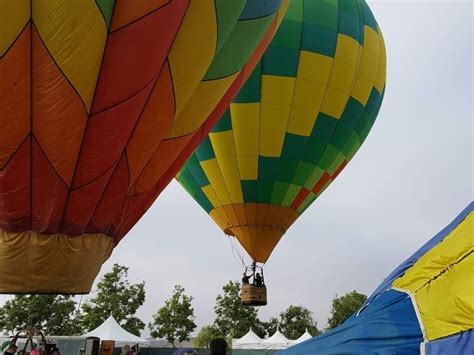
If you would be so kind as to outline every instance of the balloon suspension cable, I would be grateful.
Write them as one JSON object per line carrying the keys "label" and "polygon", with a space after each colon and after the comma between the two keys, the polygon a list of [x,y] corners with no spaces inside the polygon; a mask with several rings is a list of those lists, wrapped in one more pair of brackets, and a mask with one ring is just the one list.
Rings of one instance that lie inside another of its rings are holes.
{"label": "balloon suspension cable", "polygon": [[237,262],[240,262],[241,266],[246,267],[245,258],[244,259],[244,254],[237,249],[235,243],[232,239],[233,237],[228,235],[228,239],[231,246],[232,253],[235,260],[237,260]]}

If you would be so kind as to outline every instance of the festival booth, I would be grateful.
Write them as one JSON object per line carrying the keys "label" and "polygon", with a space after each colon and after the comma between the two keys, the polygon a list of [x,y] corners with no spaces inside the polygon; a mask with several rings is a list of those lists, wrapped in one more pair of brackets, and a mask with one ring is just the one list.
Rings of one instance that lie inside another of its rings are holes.
{"label": "festival booth", "polygon": [[253,331],[250,327],[250,330],[242,337],[237,339],[233,339],[232,342],[232,349],[257,349],[261,348],[259,347],[263,339],[253,332]]}
{"label": "festival booth", "polygon": [[232,348],[233,352],[236,350],[252,350],[267,351],[280,350],[285,349],[291,345],[293,341],[286,338],[282,333],[277,330],[270,338],[263,339],[254,333],[251,328],[248,333],[241,338],[237,339],[233,339],[232,344]]}
{"label": "festival booth", "polygon": [[115,347],[119,347],[124,345],[128,345],[132,346],[136,344],[142,346],[146,344],[147,340],[141,338],[127,331],[121,327],[112,315],[99,326],[93,330],[83,335],[82,337],[87,338],[99,338],[102,342],[107,341],[112,341],[115,343]]}
{"label": "festival booth", "polygon": [[303,342],[312,338],[312,335],[309,333],[307,329],[306,329],[304,334],[302,335],[297,339],[293,341],[293,344],[298,344]]}
{"label": "festival booth", "polygon": [[371,353],[396,354],[472,354],[474,347],[474,284],[473,280],[474,260],[474,201],[468,206],[457,218],[394,270],[381,284],[368,299],[360,310],[339,326],[332,330],[283,351],[284,355],[315,354],[321,355],[338,353],[363,354]]}
{"label": "festival booth", "polygon": [[293,344],[293,341],[288,339],[287,339],[278,329],[272,336],[262,341],[262,344],[267,346],[271,349],[279,350],[287,348]]}

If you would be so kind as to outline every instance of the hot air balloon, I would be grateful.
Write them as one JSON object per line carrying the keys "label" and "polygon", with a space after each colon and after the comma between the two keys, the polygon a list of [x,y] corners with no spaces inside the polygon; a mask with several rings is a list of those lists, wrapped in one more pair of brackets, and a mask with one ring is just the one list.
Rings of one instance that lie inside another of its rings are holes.
{"label": "hot air balloon", "polygon": [[110,255],[115,246],[140,218],[179,169],[180,162],[186,159],[222,113],[255,65],[274,34],[289,0],[249,1],[136,0],[132,1],[96,0],[7,0],[0,3],[0,162],[0,293],[87,293],[102,264]]}
{"label": "hot air balloon", "polygon": [[474,202],[471,202],[453,221],[394,270],[377,288],[360,310],[338,327],[301,344],[286,350],[281,354],[369,354],[471,354],[474,347],[474,282],[473,278],[474,262]]}
{"label": "hot air balloon", "polygon": [[[180,183],[213,219],[226,235],[235,236],[255,263],[265,263],[282,236],[295,221],[341,172],[366,138],[377,116],[384,94],[386,71],[386,53],[380,28],[367,4],[361,0],[327,1],[294,1],[290,5],[276,35],[254,71],[219,122],[190,158],[177,176]],[[259,289],[257,298],[265,304],[264,290]]]}

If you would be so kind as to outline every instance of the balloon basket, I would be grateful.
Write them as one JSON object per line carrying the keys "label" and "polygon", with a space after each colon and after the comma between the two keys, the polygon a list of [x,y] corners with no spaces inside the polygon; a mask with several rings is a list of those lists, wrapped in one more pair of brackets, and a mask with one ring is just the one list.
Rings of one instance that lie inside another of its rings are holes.
{"label": "balloon basket", "polygon": [[249,284],[243,284],[241,290],[240,297],[242,305],[251,306],[262,306],[267,305],[267,290],[265,285],[260,286]]}

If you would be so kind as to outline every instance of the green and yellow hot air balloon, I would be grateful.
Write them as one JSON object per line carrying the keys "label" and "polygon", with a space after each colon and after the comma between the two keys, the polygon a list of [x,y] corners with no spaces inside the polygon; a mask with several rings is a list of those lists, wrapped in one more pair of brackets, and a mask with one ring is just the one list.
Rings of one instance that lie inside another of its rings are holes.
{"label": "green and yellow hot air balloon", "polygon": [[255,70],[219,122],[187,162],[178,175],[178,180],[192,196],[209,214],[225,233],[235,237],[255,262],[265,263],[282,236],[295,221],[338,175],[357,151],[367,136],[375,120],[383,99],[386,76],[386,53],[381,31],[368,5],[362,0],[293,0],[274,39]]}

